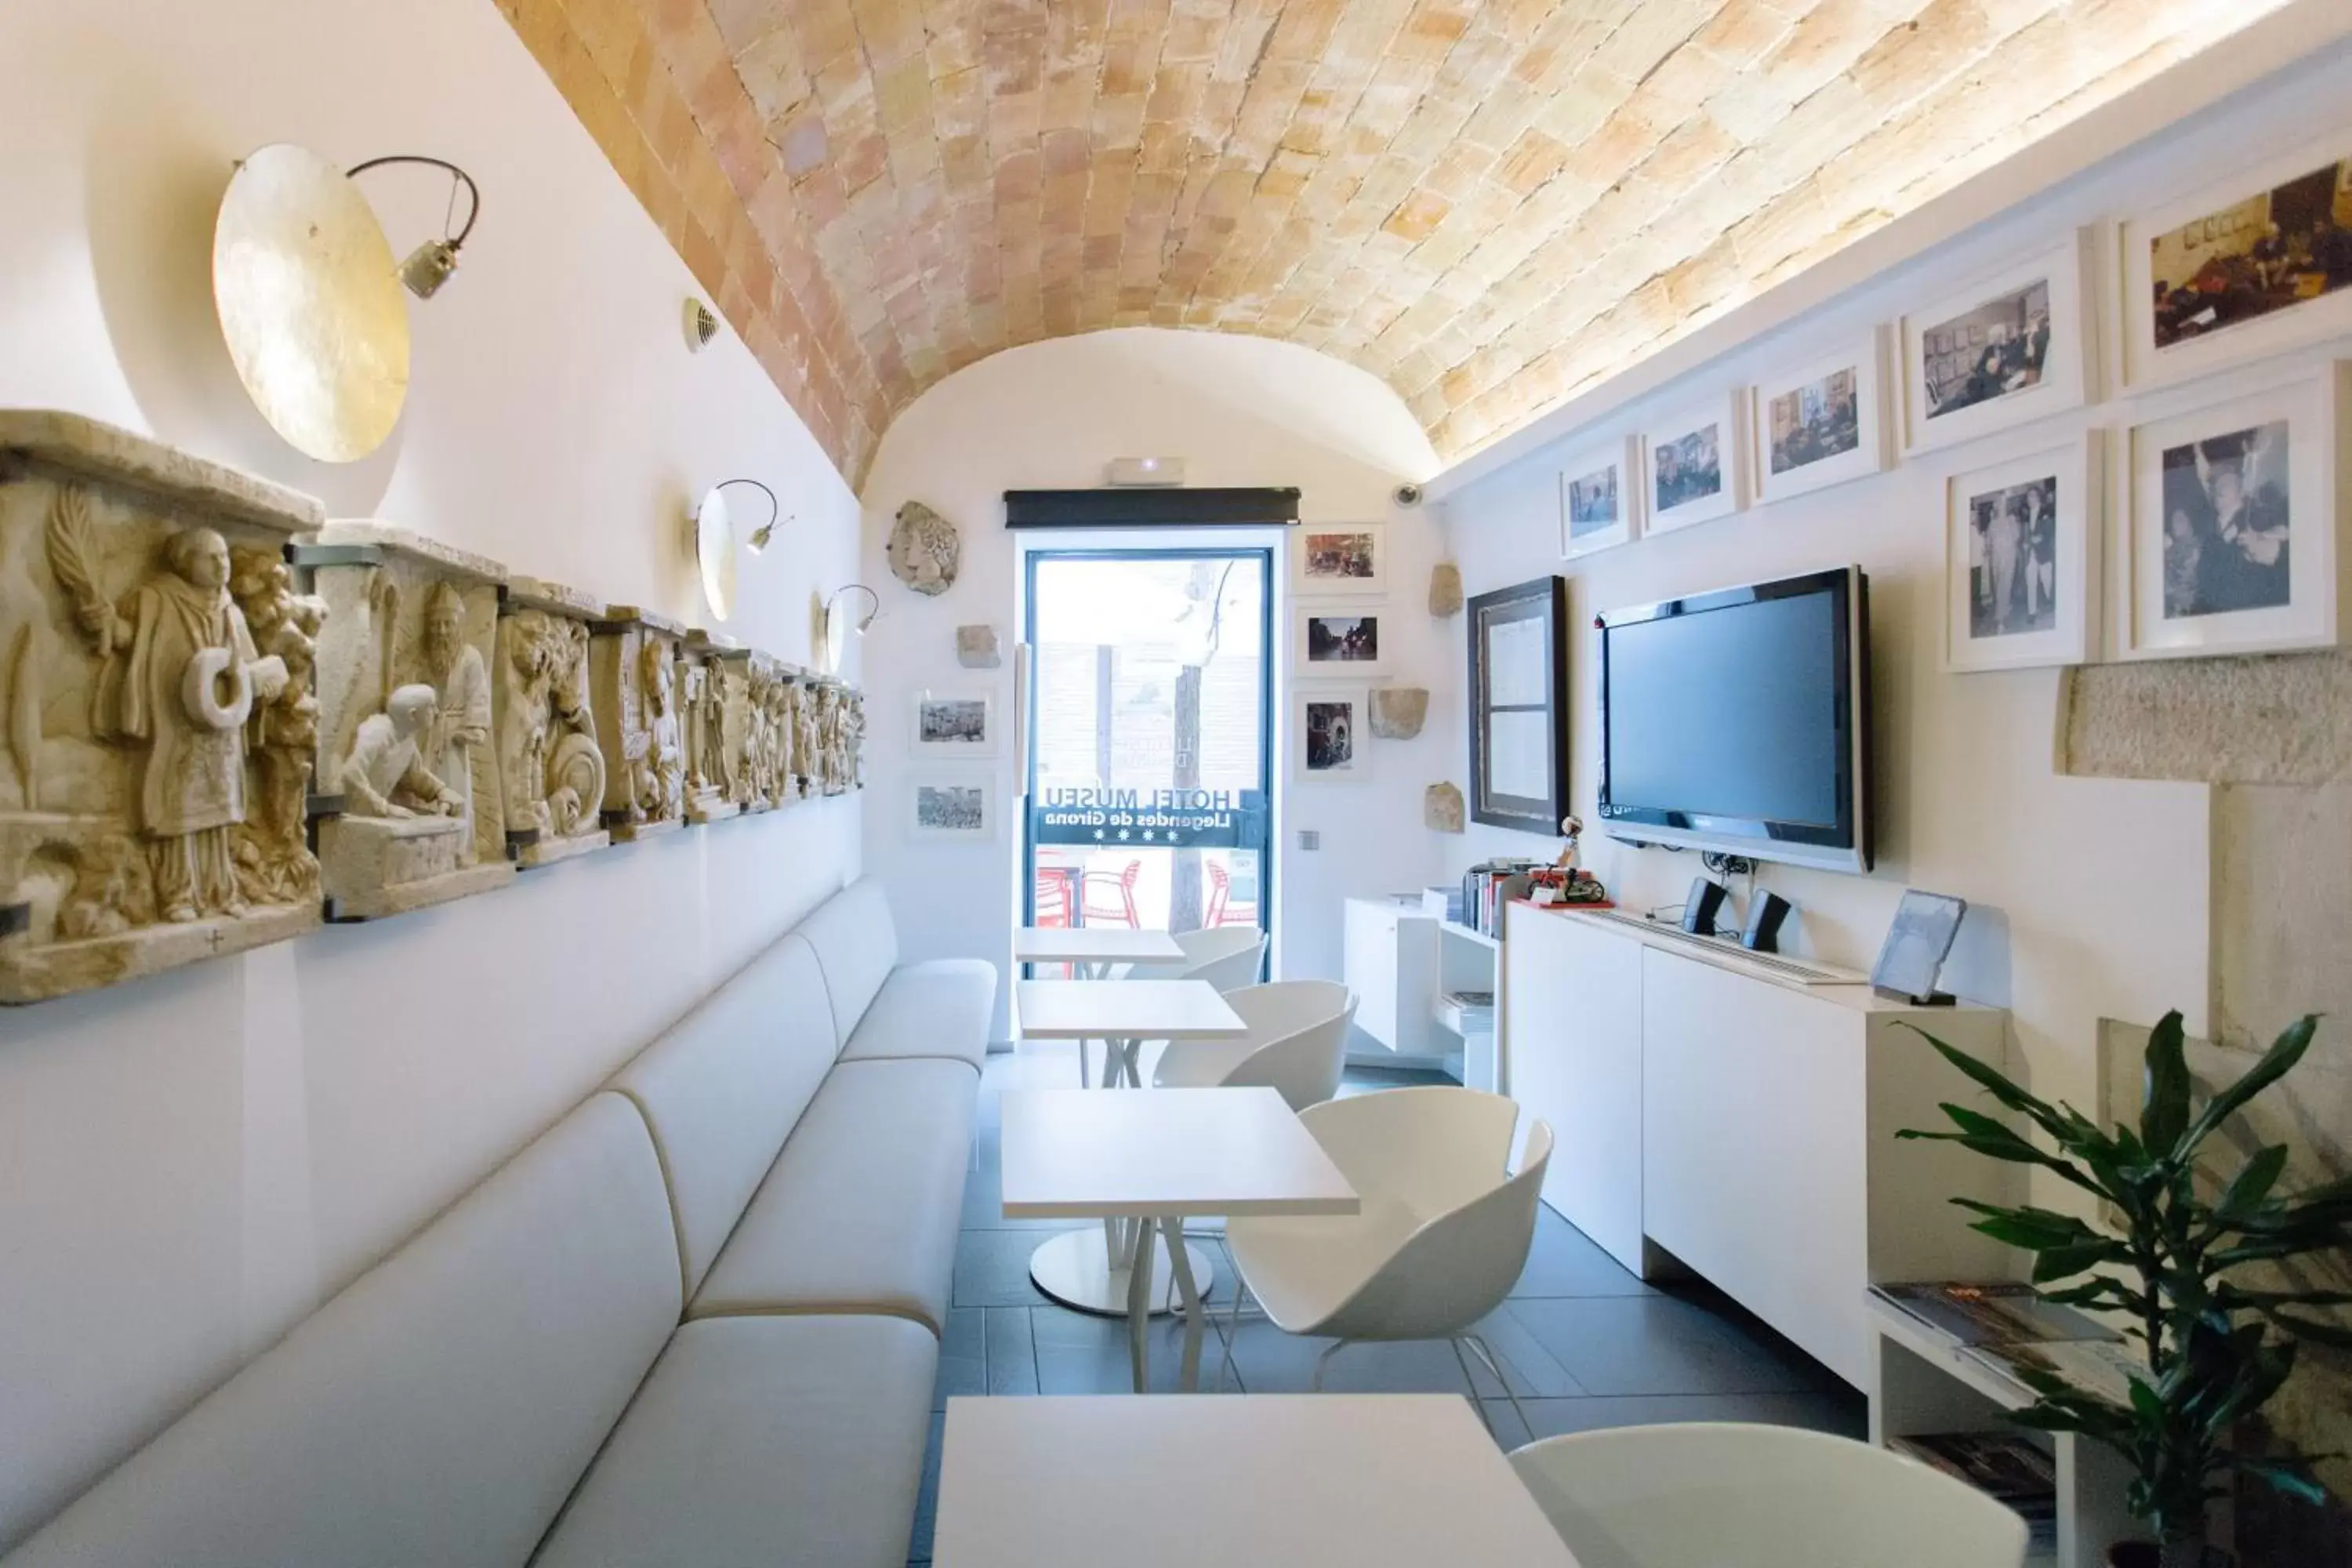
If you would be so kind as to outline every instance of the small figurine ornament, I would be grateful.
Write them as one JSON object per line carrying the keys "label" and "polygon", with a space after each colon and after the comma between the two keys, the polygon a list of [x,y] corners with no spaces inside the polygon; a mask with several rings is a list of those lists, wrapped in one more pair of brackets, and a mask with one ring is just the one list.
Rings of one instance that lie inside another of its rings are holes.
{"label": "small figurine ornament", "polygon": [[1563,848],[1554,863],[1556,868],[1565,871],[1573,870],[1580,839],[1584,826],[1580,816],[1570,814],[1560,820],[1560,831],[1564,838]]}

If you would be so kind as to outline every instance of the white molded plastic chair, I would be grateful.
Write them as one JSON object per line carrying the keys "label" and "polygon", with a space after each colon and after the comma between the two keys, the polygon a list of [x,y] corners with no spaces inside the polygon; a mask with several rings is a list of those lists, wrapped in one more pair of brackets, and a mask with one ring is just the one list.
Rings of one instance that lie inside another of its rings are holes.
{"label": "white molded plastic chair", "polygon": [[2029,1538],[2024,1520],[2000,1502],[1927,1466],[1867,1444],[1798,1428],[1736,1423],[1688,1423],[1614,1428],[1568,1435],[1531,1444],[1510,1454],[1511,1462],[1582,1568],[1679,1568],[1699,1563],[1759,1568],[2020,1568]]}
{"label": "white molded plastic chair", "polygon": [[1445,1339],[1460,1362],[1466,1343],[1487,1366],[1517,1409],[1517,1398],[1496,1359],[1471,1326],[1499,1306],[1525,1268],[1532,1240],[1539,1189],[1554,1138],[1546,1122],[1531,1123],[1517,1173],[1507,1169],[1518,1107],[1504,1097],[1463,1088],[1433,1087],[1380,1091],[1307,1108],[1299,1117],[1361,1197],[1361,1214],[1345,1218],[1231,1218],[1225,1237],[1243,1286],[1235,1294],[1234,1327],[1243,1294],[1255,1293],[1271,1321],[1290,1334],[1334,1336],[1315,1369],[1318,1392],[1329,1357],[1350,1342]]}
{"label": "white molded plastic chair", "polygon": [[1265,932],[1254,926],[1224,926],[1178,933],[1172,938],[1185,955],[1180,961],[1132,964],[1124,977],[1136,980],[1195,979],[1206,981],[1222,994],[1258,983],[1267,940]]}
{"label": "white molded plastic chair", "polygon": [[[1134,980],[1195,979],[1204,981],[1223,994],[1255,984],[1263,963],[1268,938],[1256,927],[1227,926],[1179,933],[1173,939],[1185,956],[1175,962],[1129,964],[1120,978]],[[1106,1088],[1124,1082],[1139,1083],[1137,1061],[1142,1040],[1111,1040],[1103,1070]],[[1078,1052],[1081,1085],[1088,1084],[1088,1063],[1083,1041]]]}
{"label": "white molded plastic chair", "polygon": [[1251,985],[1226,994],[1225,1000],[1250,1027],[1248,1037],[1235,1041],[1181,1041],[1170,1043],[1159,1058],[1152,1079],[1154,1088],[1273,1087],[1295,1112],[1328,1100],[1336,1093],[1341,1077],[1348,1033],[1357,1001],[1339,982],[1307,980]]}

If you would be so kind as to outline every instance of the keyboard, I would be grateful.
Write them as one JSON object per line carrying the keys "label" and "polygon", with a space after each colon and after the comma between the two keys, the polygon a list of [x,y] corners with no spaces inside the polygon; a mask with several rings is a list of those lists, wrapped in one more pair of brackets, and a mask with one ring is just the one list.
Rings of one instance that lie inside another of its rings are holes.
{"label": "keyboard", "polygon": [[1807,963],[1778,955],[1748,951],[1734,938],[1700,936],[1683,931],[1679,926],[1616,910],[1577,910],[1589,919],[1604,921],[1665,941],[1807,985],[1867,984],[1867,977],[1854,971]]}

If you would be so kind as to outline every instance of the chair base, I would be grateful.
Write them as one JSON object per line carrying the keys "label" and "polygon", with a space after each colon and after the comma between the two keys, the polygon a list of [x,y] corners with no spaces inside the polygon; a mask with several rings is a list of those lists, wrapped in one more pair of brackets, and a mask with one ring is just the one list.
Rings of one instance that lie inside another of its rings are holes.
{"label": "chair base", "polygon": [[[1034,1285],[1052,1300],[1075,1310],[1105,1317],[1127,1317],[1130,1272],[1126,1267],[1112,1268],[1102,1226],[1097,1225],[1055,1236],[1033,1253],[1030,1274]],[[1163,1239],[1155,1239],[1150,1298],[1152,1316],[1177,1310],[1180,1304]],[[1186,1250],[1199,1291],[1205,1297],[1213,1280],[1213,1251],[1187,1244]]]}

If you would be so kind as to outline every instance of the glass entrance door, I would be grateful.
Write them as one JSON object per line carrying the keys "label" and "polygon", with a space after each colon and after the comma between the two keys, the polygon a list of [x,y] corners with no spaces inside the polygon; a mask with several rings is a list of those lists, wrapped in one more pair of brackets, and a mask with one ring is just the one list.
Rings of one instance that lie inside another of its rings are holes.
{"label": "glass entrance door", "polygon": [[1026,640],[1031,644],[1031,763],[1024,838],[1027,920],[1037,926],[1104,925],[1185,931],[1215,925],[1266,925],[1271,907],[1268,882],[1272,551],[1254,549],[1034,552],[1028,555]]}

